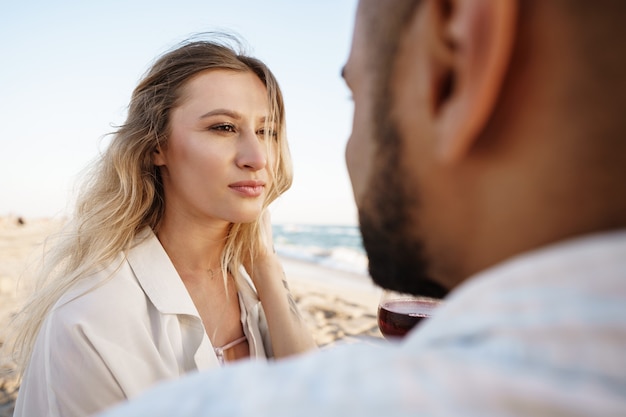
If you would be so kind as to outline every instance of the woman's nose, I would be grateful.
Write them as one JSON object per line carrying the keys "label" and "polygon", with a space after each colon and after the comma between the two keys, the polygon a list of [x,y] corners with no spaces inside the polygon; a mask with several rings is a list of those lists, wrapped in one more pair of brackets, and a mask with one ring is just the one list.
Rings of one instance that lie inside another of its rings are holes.
{"label": "woman's nose", "polygon": [[253,170],[260,170],[266,167],[267,159],[267,152],[266,145],[254,131],[246,131],[240,136],[238,146],[236,161],[237,165],[241,168]]}

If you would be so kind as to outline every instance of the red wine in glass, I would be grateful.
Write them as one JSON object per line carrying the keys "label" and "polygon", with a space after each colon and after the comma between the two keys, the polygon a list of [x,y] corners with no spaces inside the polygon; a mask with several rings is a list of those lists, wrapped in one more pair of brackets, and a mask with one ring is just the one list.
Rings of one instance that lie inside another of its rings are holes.
{"label": "red wine in glass", "polygon": [[381,332],[386,339],[396,339],[404,336],[424,319],[430,317],[434,309],[436,308],[440,301],[435,299],[421,298],[401,298],[397,299],[386,299],[381,301],[378,310],[378,325]]}

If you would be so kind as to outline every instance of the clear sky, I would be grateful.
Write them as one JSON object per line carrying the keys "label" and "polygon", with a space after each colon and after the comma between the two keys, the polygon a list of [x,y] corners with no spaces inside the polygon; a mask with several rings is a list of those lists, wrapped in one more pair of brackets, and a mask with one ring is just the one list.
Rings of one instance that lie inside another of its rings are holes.
{"label": "clear sky", "polygon": [[16,1],[0,0],[0,200],[0,215],[17,215],[29,217],[60,216],[71,211],[75,186],[81,171],[107,145],[104,137],[114,126],[123,122],[130,95],[138,80],[156,57],[190,35],[211,30],[228,30],[244,37],[252,54],[267,63],[279,81],[286,100],[288,132],[295,170],[294,186],[272,207],[273,221],[279,223],[356,224],[356,213],[344,159],[344,151],[352,121],[352,105],[349,92],[340,77],[340,71],[348,56],[357,0],[221,0],[109,0],[93,1],[71,0],[24,0]]}

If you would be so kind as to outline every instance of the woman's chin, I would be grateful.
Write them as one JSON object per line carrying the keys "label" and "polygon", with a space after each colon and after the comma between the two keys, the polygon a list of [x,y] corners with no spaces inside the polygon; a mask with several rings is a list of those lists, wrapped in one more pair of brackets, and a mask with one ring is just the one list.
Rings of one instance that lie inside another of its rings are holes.
{"label": "woman's chin", "polygon": [[235,216],[231,216],[230,221],[230,222],[234,223],[238,223],[245,224],[252,223],[258,220],[261,214],[260,210],[253,213],[243,213],[239,215]]}

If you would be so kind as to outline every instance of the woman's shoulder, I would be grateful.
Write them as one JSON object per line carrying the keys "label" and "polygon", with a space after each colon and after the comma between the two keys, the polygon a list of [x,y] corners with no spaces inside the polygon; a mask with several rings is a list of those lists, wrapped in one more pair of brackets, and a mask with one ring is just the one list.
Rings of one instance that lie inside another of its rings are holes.
{"label": "woman's shoulder", "polygon": [[111,321],[118,315],[128,317],[136,310],[140,309],[145,310],[145,296],[125,256],[121,254],[106,266],[98,268],[84,276],[62,295],[54,306],[51,314],[63,321],[75,322],[81,320],[87,320],[91,318],[106,318]]}
{"label": "woman's shoulder", "polygon": [[130,259],[137,248],[144,246],[150,236],[147,231],[142,231],[135,239],[134,245],[129,250],[120,252],[110,260],[85,271],[80,278],[76,280],[55,305],[55,310],[67,306],[80,306],[80,308],[91,308],[95,309],[117,307],[129,303],[133,305],[145,296]]}

